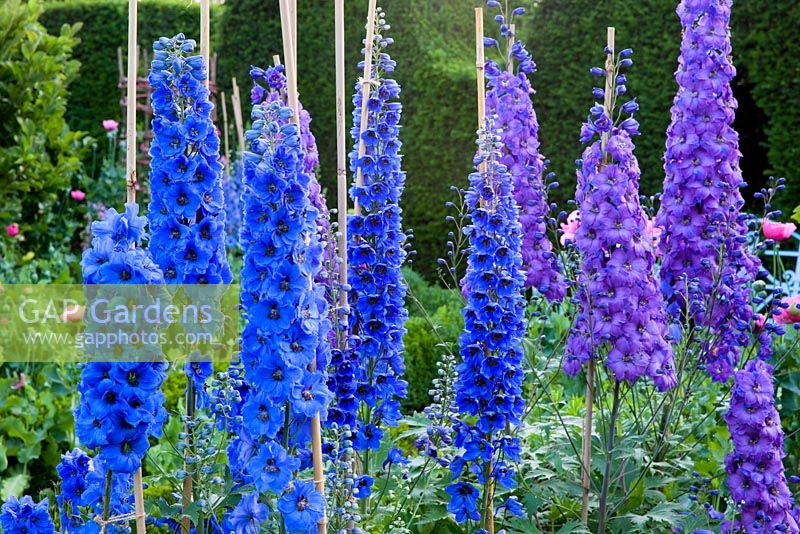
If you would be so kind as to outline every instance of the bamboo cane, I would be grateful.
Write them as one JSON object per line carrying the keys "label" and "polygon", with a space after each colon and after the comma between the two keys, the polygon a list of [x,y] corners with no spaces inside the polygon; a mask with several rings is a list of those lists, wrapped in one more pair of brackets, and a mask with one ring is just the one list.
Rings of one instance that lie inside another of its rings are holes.
{"label": "bamboo cane", "polygon": [[[137,67],[138,52],[137,45],[138,17],[138,9],[137,0],[129,0],[128,4],[129,10],[128,30],[126,104],[126,203],[136,203],[136,154],[137,146],[136,123],[137,91],[138,72]],[[146,534],[146,514],[144,504],[142,472],[141,466],[135,473],[134,480],[135,516],[137,534]]]}
{"label": "bamboo cane", "polygon": [[226,100],[226,95],[224,91],[220,92],[221,105],[222,103],[223,127],[224,146],[224,150],[226,165],[226,170],[230,165],[230,155],[228,133],[229,129],[228,124],[227,105]]}
{"label": "bamboo cane", "polygon": [[[477,94],[477,106],[478,128],[480,130],[484,129],[486,116],[485,75],[484,36],[483,16],[483,12],[482,8],[475,8],[476,53],[476,72]],[[486,166],[485,162],[481,162],[479,166],[479,172],[486,172]]]}
{"label": "bamboo cane", "polygon": [[204,82],[208,88],[211,73],[210,58],[210,0],[200,0],[200,51],[208,73],[208,74]]}
{"label": "bamboo cane", "polygon": [[485,77],[484,72],[485,68],[484,45],[483,40],[484,36],[483,17],[483,12],[482,8],[475,8],[476,53],[477,92],[478,126],[479,129],[483,128],[486,114],[485,109]]}
{"label": "bamboo cane", "polygon": [[232,85],[232,93],[231,97],[238,143],[240,152],[242,152],[246,149],[244,139],[243,119],[239,88],[235,77],[231,79]]}
{"label": "bamboo cane", "polygon": [[[483,20],[483,8],[475,8],[476,83],[477,93],[477,115],[479,132],[485,128],[486,112],[485,81],[484,31]],[[494,516],[493,512],[494,482],[491,474],[493,469],[490,459],[486,475],[483,516],[481,519],[483,526],[489,534],[494,534]],[[482,162],[479,166],[480,172],[486,172],[486,163]]]}
{"label": "bamboo cane", "polygon": [[[339,240],[339,282],[341,287],[346,287],[348,283],[347,231],[347,166],[345,112],[345,63],[344,38],[345,34],[344,21],[344,0],[335,0],[335,57],[336,79],[336,131],[337,153],[337,209]],[[342,310],[346,309],[348,305],[348,291],[339,290],[339,305]],[[344,335],[341,349],[345,350],[347,346],[347,335]],[[348,320],[345,315],[342,320]]]}
{"label": "bamboo cane", "polygon": [[136,150],[137,146],[136,125],[137,83],[138,78],[137,63],[138,55],[137,50],[138,10],[137,0],[129,0],[128,50],[127,62],[126,109],[126,178],[127,202],[136,202],[136,192],[135,188],[137,179],[136,172]]}
{"label": "bamboo cane", "polygon": [[[284,58],[286,63],[287,91],[287,100],[293,112],[292,122],[299,126],[300,121],[297,88],[297,67],[296,60],[297,56],[296,47],[297,40],[296,29],[296,5],[295,0],[281,0],[280,6],[283,36]],[[312,444],[312,458],[315,488],[323,495],[325,494],[325,477],[322,453],[321,425],[318,413],[310,420]],[[319,534],[327,534],[327,516],[323,515],[317,526]],[[308,368],[312,371],[316,371],[316,360],[314,358]]]}
{"label": "bamboo cane", "polygon": [[299,125],[299,116],[298,114],[296,78],[294,70],[295,63],[294,52],[294,36],[292,35],[293,23],[291,20],[291,13],[290,0],[280,0],[281,27],[283,39],[284,59],[286,66],[285,70],[287,83],[287,101],[288,105],[293,111],[292,122]]}
{"label": "bamboo cane", "polygon": [[[361,81],[361,98],[362,96],[358,154],[359,161],[363,158],[366,153],[366,145],[363,135],[368,123],[368,108],[367,103],[370,93],[370,88],[372,81],[372,60],[374,41],[374,34],[377,11],[377,4],[376,0],[369,0],[367,24],[366,28],[365,53],[363,75]],[[363,172],[358,165],[356,176],[356,185],[359,187],[363,186]],[[360,215],[361,211],[357,197],[354,200],[354,211],[356,215]]]}
{"label": "bamboo cane", "polygon": [[507,72],[512,73],[514,72],[514,61],[512,53],[512,49],[515,41],[515,24],[509,24],[509,35],[507,45],[507,57],[506,62]]}
{"label": "bamboo cane", "polygon": [[[582,522],[588,525],[588,515],[591,480],[591,447],[593,416],[593,406],[595,395],[594,377],[596,368],[596,363],[593,356],[589,361],[586,373],[586,412],[584,420],[582,436],[582,486],[583,492],[582,515]],[[605,84],[604,105],[607,116],[611,119],[614,99],[614,61],[615,27],[607,27],[607,44],[608,52],[605,67],[606,75]],[[602,133],[601,138],[601,146],[604,153],[608,140],[608,133]]]}

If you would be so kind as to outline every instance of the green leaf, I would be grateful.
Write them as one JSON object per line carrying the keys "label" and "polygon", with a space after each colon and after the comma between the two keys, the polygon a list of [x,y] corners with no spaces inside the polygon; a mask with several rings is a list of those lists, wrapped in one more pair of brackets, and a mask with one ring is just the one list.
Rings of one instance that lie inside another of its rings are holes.
{"label": "green leaf", "polygon": [[27,489],[29,481],[29,475],[22,473],[18,473],[2,480],[2,489],[0,489],[0,497],[4,501],[13,496],[18,497],[22,496],[25,490]]}

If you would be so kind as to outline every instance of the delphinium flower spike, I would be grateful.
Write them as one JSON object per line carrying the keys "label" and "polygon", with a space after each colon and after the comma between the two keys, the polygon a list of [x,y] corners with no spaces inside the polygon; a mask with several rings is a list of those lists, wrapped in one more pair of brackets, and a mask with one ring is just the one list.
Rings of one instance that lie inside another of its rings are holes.
{"label": "delphinium flower spike", "polygon": [[[471,221],[466,230],[469,241],[466,282],[470,289],[464,311],[465,329],[460,338],[461,363],[457,367],[458,376],[455,386],[455,401],[460,415],[454,423],[455,435],[454,444],[459,452],[450,465],[455,482],[446,488],[451,497],[448,508],[458,522],[480,521],[483,525],[494,511],[493,487],[496,482],[510,489],[515,484],[513,463],[519,461],[520,439],[509,434],[508,429],[520,422],[524,407],[522,396],[522,339],[525,334],[521,237],[517,205],[513,195],[512,176],[501,162],[502,148],[501,136],[494,128],[492,119],[488,118],[479,134],[479,150],[475,159],[476,171],[469,176],[470,186],[465,198]],[[482,496],[478,486],[485,488]]]}
{"label": "delphinium flower spike", "polygon": [[[319,216],[317,222],[319,242],[325,246],[325,268],[321,270],[318,282],[329,285],[331,280],[335,280],[337,276],[336,245],[332,238],[330,224],[330,214],[320,185],[316,177],[316,173],[319,162],[319,154],[315,137],[311,130],[311,116],[298,100],[301,145],[304,151],[303,172],[310,177],[309,188],[310,203],[318,210]],[[255,66],[251,67],[250,74],[254,84],[251,93],[251,104],[255,105],[277,101],[286,106],[286,80],[283,64],[263,69]]]}
{"label": "delphinium flower spike", "polygon": [[202,56],[194,55],[195,42],[180,34],[173,38],[161,38],[154,43],[154,53],[149,80],[152,89],[153,125],[154,139],[150,149],[151,163],[150,181],[151,201],[148,214],[152,235],[149,247],[157,264],[161,267],[166,283],[203,284],[228,284],[232,277],[225,253],[225,213],[223,207],[222,165],[219,160],[219,137],[210,117],[213,106],[209,101],[209,91],[203,83],[208,74]]}
{"label": "delphinium flower spike", "polygon": [[[93,483],[97,495],[81,497],[88,503],[97,503],[114,487],[111,502],[102,502],[105,520],[110,511],[125,512],[131,503],[123,496],[132,486],[131,475],[140,468],[151,437],[160,438],[166,414],[161,386],[166,376],[167,365],[151,347],[137,347],[132,345],[119,354],[115,350],[107,354],[91,354],[92,358],[83,368],[79,385],[80,399],[75,415],[75,434],[84,446],[97,452],[94,458]],[[128,204],[122,214],[110,207],[105,220],[92,223],[92,247],[84,252],[82,266],[84,284],[163,284],[163,275],[141,244],[145,236],[146,218],[138,216],[138,204]],[[122,290],[108,290],[100,288],[100,294],[112,298]],[[86,328],[102,328],[102,321],[89,320]],[[124,362],[126,351],[130,351],[131,362]],[[138,358],[150,352],[152,357],[145,359]]]}
{"label": "delphinium flower spike", "polygon": [[[349,218],[347,251],[349,263],[350,303],[350,328],[361,340],[352,349],[357,357],[354,368],[355,384],[340,383],[350,377],[337,375],[334,387],[346,394],[337,398],[337,406],[341,419],[338,423],[350,425],[355,431],[354,448],[361,451],[379,450],[384,427],[396,426],[400,417],[400,399],[405,397],[407,384],[402,378],[404,373],[403,338],[407,313],[404,304],[406,289],[401,270],[406,257],[405,243],[407,237],[402,226],[400,199],[404,188],[405,174],[401,167],[401,143],[398,137],[402,107],[399,101],[400,87],[395,80],[387,77],[394,72],[395,63],[384,50],[394,41],[384,34],[390,29],[379,7],[376,20],[369,93],[366,103],[362,99],[361,82],[357,86],[354,102],[352,137],[356,142],[356,148],[350,155],[351,169],[362,177],[362,183],[356,181],[349,192],[359,211]],[[362,106],[367,106],[367,124],[361,124]],[[358,146],[363,141],[365,149],[363,157],[359,157]],[[356,409],[363,407],[356,422]]]}
{"label": "delphinium flower spike", "polygon": [[[739,507],[741,512],[740,519],[736,522],[743,532],[778,532],[793,534],[800,533],[793,508],[794,500],[784,472],[783,459],[786,455],[783,449],[783,434],[780,417],[775,406],[773,370],[772,366],[759,357],[747,364],[746,368],[735,372],[730,407],[725,417],[735,449],[725,459],[728,486],[734,501]],[[734,527],[731,532],[739,532]]]}
{"label": "delphinium flower spike", "polygon": [[714,380],[727,381],[732,374],[741,354],[741,348],[749,343],[747,329],[751,319],[750,285],[759,269],[758,260],[749,254],[746,247],[747,227],[742,213],[743,201],[740,190],[744,184],[739,163],[738,135],[732,127],[737,104],[730,85],[735,73],[731,58],[730,28],[730,0],[681,1],[677,11],[684,29],[676,78],[679,88],[672,107],[672,121],[667,131],[665,165],[666,179],[656,224],[666,229],[660,244],[663,259],[660,271],[663,290],[670,314],[677,320],[690,321],[709,330],[714,341],[704,349],[704,363]]}
{"label": "delphinium flower spike", "polygon": [[501,41],[489,38],[484,41],[488,47],[503,49],[504,45],[511,48],[502,54],[505,60],[502,64],[490,59],[486,62],[485,73],[489,85],[486,97],[487,113],[495,116],[495,126],[500,132],[504,148],[500,161],[508,168],[513,177],[515,199],[520,207],[520,222],[522,230],[522,255],[527,287],[534,287],[551,302],[561,301],[566,294],[566,284],[562,274],[559,260],[547,235],[550,209],[544,177],[547,162],[539,150],[538,121],[531,99],[534,92],[528,78],[536,69],[535,63],[522,41],[515,38],[510,27],[516,17],[525,11],[519,7],[510,13],[505,13],[501,4],[495,19],[500,26]]}
{"label": "delphinium flower spike", "polygon": [[[665,338],[667,326],[658,284],[653,274],[655,256],[652,241],[647,230],[647,219],[639,202],[639,167],[635,157],[632,136],[638,135],[638,123],[632,116],[639,109],[634,99],[622,104],[618,119],[614,121],[616,97],[626,93],[624,70],[632,64],[631,50],[623,50],[612,64],[614,69],[610,110],[598,103],[593,106],[581,132],[581,142],[595,141],[585,149],[579,170],[576,198],[580,208],[581,223],[576,233],[577,247],[582,257],[577,296],[578,316],[566,344],[564,368],[567,373],[576,374],[583,364],[604,350],[607,365],[617,380],[632,383],[642,376],[650,376],[661,391],[675,385],[672,350]],[[605,77],[604,69],[596,68],[592,72]],[[602,96],[603,89],[595,89],[596,96]]]}
{"label": "delphinium flower spike", "polygon": [[[309,201],[310,176],[303,171],[304,156],[298,126],[289,122],[292,111],[276,101],[252,106],[253,127],[246,135],[250,149],[244,153],[245,177],[243,197],[245,223],[240,237],[244,255],[242,274],[242,297],[246,321],[243,333],[242,359],[249,388],[242,409],[243,423],[239,438],[231,451],[245,468],[245,480],[253,483],[259,492],[280,497],[276,507],[284,514],[280,519],[289,533],[306,532],[324,516],[324,498],[297,477],[297,471],[309,467],[309,419],[318,413],[324,421],[331,394],[326,385],[327,345],[321,342],[330,328],[324,289],[314,282],[322,267],[323,249],[317,238],[317,210]],[[302,513],[286,513],[289,500],[308,499]],[[316,371],[308,370],[312,361],[316,362]]]}
{"label": "delphinium flower spike", "polygon": [[[63,455],[61,461],[56,468],[61,482],[60,489],[57,499],[62,531],[80,533],[93,533],[99,531],[99,526],[94,519],[102,514],[104,501],[107,469],[98,457],[90,458],[82,449],[76,449]],[[133,486],[133,477],[129,474],[113,474],[110,496],[109,513],[111,517],[121,516],[131,513],[134,509],[132,490]],[[112,528],[110,532],[118,532]]]}

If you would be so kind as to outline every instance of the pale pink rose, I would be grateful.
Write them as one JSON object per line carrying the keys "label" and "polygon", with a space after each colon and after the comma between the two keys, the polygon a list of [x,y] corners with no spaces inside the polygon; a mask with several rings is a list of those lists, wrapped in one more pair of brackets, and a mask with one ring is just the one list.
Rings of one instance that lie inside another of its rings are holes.
{"label": "pale pink rose", "polygon": [[792,324],[800,322],[800,295],[790,297],[781,299],[784,303],[789,304],[789,308],[781,308],[779,312],[775,317],[775,321],[781,324]]}
{"label": "pale pink rose", "polygon": [[9,237],[15,237],[20,234],[20,229],[18,224],[16,223],[12,223],[6,227],[6,231]]}
{"label": "pale pink rose", "polygon": [[792,223],[786,223],[774,222],[764,218],[762,221],[762,228],[765,238],[777,241],[783,241],[789,239],[794,231],[796,230],[796,225]]}
{"label": "pale pink rose", "polygon": [[118,130],[119,124],[118,122],[112,119],[107,119],[102,121],[103,128],[108,132],[114,132]]}
{"label": "pale pink rose", "polygon": [[83,201],[86,195],[84,191],[78,190],[72,190],[70,194],[71,198],[76,201],[80,202]]}
{"label": "pale pink rose", "polygon": [[576,233],[580,225],[580,214],[578,210],[574,210],[568,215],[566,224],[563,223],[560,225],[563,232],[562,236],[560,238],[561,245],[566,245],[567,240],[574,242],[576,241]]}

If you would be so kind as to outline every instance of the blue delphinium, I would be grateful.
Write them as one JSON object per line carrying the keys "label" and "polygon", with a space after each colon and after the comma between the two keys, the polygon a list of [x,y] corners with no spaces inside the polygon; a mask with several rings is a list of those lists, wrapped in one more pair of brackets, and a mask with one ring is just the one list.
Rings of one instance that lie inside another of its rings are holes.
{"label": "blue delphinium", "polygon": [[151,161],[150,184],[152,196],[148,215],[151,227],[150,249],[156,262],[161,268],[167,283],[204,284],[230,283],[232,277],[225,253],[225,220],[222,166],[219,160],[219,137],[210,116],[213,106],[209,101],[209,92],[203,83],[208,75],[202,56],[190,56],[196,43],[180,34],[171,39],[162,37],[154,43],[154,53],[149,80],[152,89],[153,127],[154,137],[150,150]]}
{"label": "blue delphinium", "polygon": [[690,321],[708,330],[713,338],[704,349],[703,363],[715,381],[727,381],[732,375],[745,345],[749,343],[748,327],[752,319],[751,284],[758,272],[760,262],[746,250],[747,227],[741,210],[744,204],[741,193],[744,182],[739,164],[740,156],[738,135],[732,126],[737,104],[730,84],[736,72],[732,63],[729,21],[731,0],[693,0],[681,2],[677,9],[683,28],[683,37],[676,78],[679,87],[672,108],[672,121],[667,131],[664,190],[656,223],[667,230],[660,245],[663,257],[661,269],[662,287],[671,315],[677,320]]}
{"label": "blue delphinium", "polygon": [[48,511],[48,501],[45,499],[36,504],[30,496],[24,496],[19,499],[13,496],[3,503],[0,515],[0,525],[5,533],[11,534],[15,533],[28,534],[55,534],[55,527]]}
{"label": "blue delphinium", "polygon": [[[92,361],[84,365],[79,386],[81,397],[75,412],[76,435],[85,447],[98,450],[97,458],[115,473],[132,473],[138,469],[149,446],[149,437],[160,437],[166,413],[163,407],[164,396],[160,388],[166,376],[167,363],[155,361],[130,362]],[[92,246],[83,253],[82,267],[85,284],[163,284],[162,273],[141,246],[145,233],[146,218],[138,216],[138,205],[127,203],[125,212],[119,214],[113,208],[109,209],[106,219],[92,223]]]}
{"label": "blue delphinium", "polygon": [[[550,301],[560,302],[566,294],[566,285],[557,256],[547,235],[550,208],[543,177],[547,162],[539,149],[540,145],[538,136],[539,126],[531,98],[534,92],[527,76],[536,70],[535,63],[521,40],[515,39],[510,50],[505,50],[496,39],[487,39],[486,45],[501,50],[507,61],[516,62],[516,69],[508,71],[508,66],[490,59],[486,62],[485,72],[488,83],[486,98],[487,113],[496,116],[495,126],[500,132],[505,150],[500,160],[513,176],[514,196],[520,208],[520,220],[523,241],[522,252],[526,286],[535,288]],[[514,37],[510,32],[509,25],[513,22],[519,9],[507,13],[499,6],[500,15],[494,19],[500,24],[501,39],[505,42]]]}
{"label": "blue delphinium", "polygon": [[[105,493],[106,475],[105,467],[98,458],[91,459],[82,449],[76,449],[63,455],[57,467],[57,472],[61,480],[61,490],[57,498],[62,530],[78,534],[96,534],[100,532],[100,525],[93,519],[102,513]],[[133,479],[132,474],[121,473],[112,475],[110,513],[111,517],[127,514],[133,511],[133,505],[131,492]],[[110,532],[127,532],[127,529],[118,529],[112,525]]]}
{"label": "blue delphinium", "polygon": [[63,455],[61,461],[57,467],[57,472],[61,481],[60,492],[57,498],[60,513],[61,525],[66,530],[73,531],[85,523],[79,508],[86,505],[83,494],[86,490],[86,478],[91,466],[91,458],[80,449],[76,449]]}
{"label": "blue delphinium", "polygon": [[514,198],[512,176],[500,161],[503,148],[500,135],[494,128],[493,118],[489,118],[480,132],[478,154],[475,159],[477,171],[469,175],[470,187],[466,195],[466,204],[470,214],[470,224],[466,229],[469,241],[466,284],[470,289],[464,311],[465,329],[460,338],[462,362],[458,365],[455,400],[460,417],[455,423],[455,445],[459,452],[450,465],[455,482],[446,488],[451,497],[449,508],[458,522],[483,520],[494,511],[494,502],[488,502],[488,509],[478,504],[478,485],[483,485],[491,479],[506,487],[513,487],[515,475],[512,463],[519,460],[519,439],[509,434],[508,430],[519,423],[525,406],[522,397],[522,340],[525,330],[524,276],[522,266],[519,208]]}
{"label": "blue delphinium", "polygon": [[[316,177],[316,173],[319,162],[319,154],[315,138],[311,130],[311,117],[308,111],[303,108],[302,103],[298,100],[300,120],[299,128],[302,147],[304,152],[303,165],[303,171],[310,177],[309,186],[309,196],[311,203],[318,211],[317,227],[319,240],[325,247],[326,268],[320,272],[321,279],[317,281],[323,283],[329,277],[336,278],[335,260],[336,252],[336,244],[331,238],[329,212],[321,187]],[[251,94],[251,101],[253,105],[277,101],[287,106],[285,89],[286,85],[286,79],[283,66],[279,65],[265,70],[257,67],[251,67],[250,74],[254,84]],[[334,268],[329,274],[328,266]]]}
{"label": "blue delphinium", "polygon": [[[246,133],[250,149],[244,153],[244,225],[240,237],[244,255],[242,274],[242,297],[246,321],[243,333],[242,356],[245,376],[250,388],[242,406],[243,426],[234,453],[245,460],[247,474],[260,492],[281,495],[293,484],[297,487],[305,483],[295,478],[297,469],[309,467],[310,418],[318,413],[324,421],[331,394],[326,385],[329,350],[325,340],[330,329],[324,288],[314,282],[323,262],[323,248],[317,238],[316,223],[318,212],[309,199],[309,176],[303,172],[303,152],[297,125],[287,122],[293,111],[274,102],[253,106],[253,128]],[[296,522],[284,514],[284,524],[290,532],[307,532],[295,528]]]}
{"label": "blue delphinium", "polygon": [[[622,104],[618,124],[611,119],[616,114],[599,103],[593,106],[581,132],[582,142],[594,141],[584,152],[578,175],[577,199],[580,209],[581,222],[576,234],[577,247],[581,254],[581,270],[576,300],[580,311],[566,344],[564,368],[568,374],[576,374],[582,365],[604,348],[606,364],[617,380],[632,383],[642,376],[649,376],[661,391],[672,388],[676,383],[671,345],[666,341],[667,323],[660,290],[653,273],[655,253],[648,231],[647,219],[639,201],[639,169],[631,136],[638,135],[638,123],[632,116],[639,109],[634,99]],[[619,73],[632,63],[629,49],[621,53],[615,68],[618,75],[611,89],[619,96],[625,93],[625,75]]]}
{"label": "blue delphinium", "polygon": [[242,495],[241,499],[234,509],[229,513],[223,525],[227,532],[231,532],[237,534],[258,534],[260,531],[260,524],[267,519],[269,511],[266,505],[258,502],[258,493],[250,493],[252,494]]}
{"label": "blue delphinium", "polygon": [[[355,384],[339,383],[346,377],[336,374],[332,389],[346,394],[337,398],[338,424],[348,424],[355,432],[354,446],[356,450],[378,449],[383,433],[382,427],[397,425],[400,417],[400,399],[405,397],[407,384],[402,378],[404,373],[403,338],[407,313],[403,303],[407,289],[400,270],[406,257],[404,232],[399,202],[404,188],[405,174],[401,167],[399,124],[402,108],[399,101],[400,87],[395,80],[385,77],[394,71],[395,64],[384,50],[392,41],[386,34],[389,28],[380,12],[376,28],[370,89],[367,102],[362,102],[362,86],[358,84],[354,98],[354,124],[351,132],[356,145],[350,155],[351,171],[361,170],[363,185],[354,184],[350,191],[351,198],[359,207],[362,213],[349,217],[347,251],[349,263],[350,305],[350,328],[361,340],[352,349],[355,354]],[[361,116],[362,104],[368,107],[367,123],[362,130]],[[360,139],[365,140],[366,154],[359,160],[358,149]],[[355,412],[359,406],[364,407],[356,421]]]}
{"label": "blue delphinium", "polygon": [[241,219],[242,212],[241,199],[241,186],[243,178],[243,166],[240,159],[236,159],[233,161],[229,162],[229,171],[223,185],[224,192],[225,220],[226,238],[225,242],[228,249],[238,249],[239,245],[239,240],[238,238],[242,222]]}

